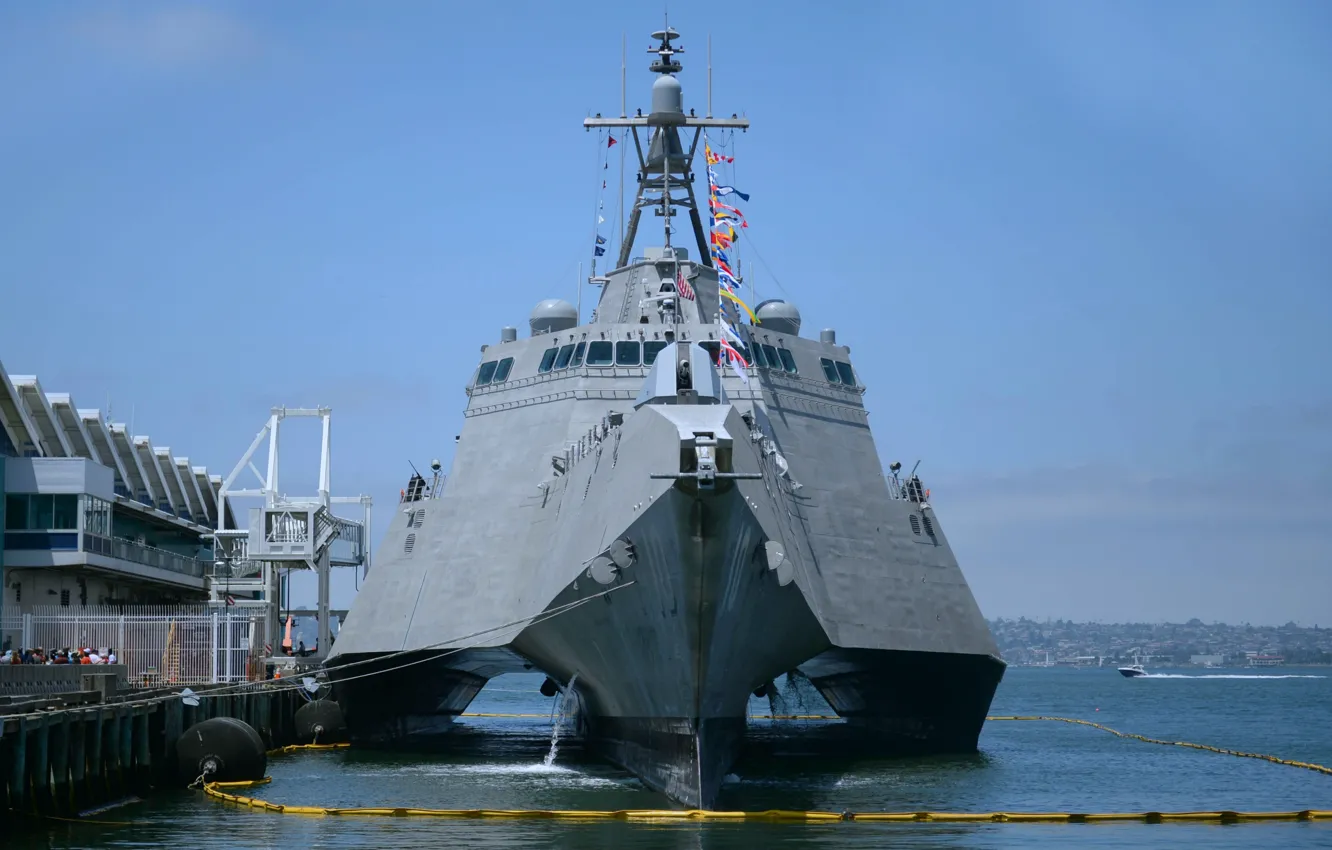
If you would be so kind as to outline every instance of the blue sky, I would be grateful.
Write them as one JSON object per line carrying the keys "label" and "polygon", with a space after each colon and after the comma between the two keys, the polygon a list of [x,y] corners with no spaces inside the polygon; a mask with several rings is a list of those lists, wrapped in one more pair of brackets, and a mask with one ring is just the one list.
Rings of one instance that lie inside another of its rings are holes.
{"label": "blue sky", "polygon": [[[786,297],[800,305],[808,332],[835,326],[863,380],[882,458],[920,466],[960,562],[988,616],[1332,622],[1332,109],[1332,7],[1320,2],[1051,2],[850,4],[671,2],[671,24],[682,32],[686,106],[705,107],[706,34],[712,33],[715,111],[747,113],[754,129],[736,141],[735,185],[753,194],[745,269],[763,297]],[[588,261],[601,149],[579,123],[590,112],[618,113],[621,33],[628,33],[629,109],[648,105],[647,34],[661,23],[660,3],[105,3],[4,4],[0,23],[0,360],[87,407],[113,403],[115,418],[222,474],[234,465],[274,404],[334,407],[334,491],[375,495],[382,527],[413,462],[449,461],[477,351],[544,297],[574,298],[577,263]],[[313,482],[314,429],[305,454],[287,480]],[[348,575],[333,601],[349,602]]]}

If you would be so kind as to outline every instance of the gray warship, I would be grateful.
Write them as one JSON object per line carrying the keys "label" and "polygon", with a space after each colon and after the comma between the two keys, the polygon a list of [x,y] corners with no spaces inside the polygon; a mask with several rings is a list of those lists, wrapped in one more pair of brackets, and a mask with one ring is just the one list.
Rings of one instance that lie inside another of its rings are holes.
{"label": "gray warship", "polygon": [[[373,745],[422,747],[446,732],[491,677],[510,672],[542,670],[547,697],[571,685],[586,746],[685,806],[711,809],[745,739],[749,698],[793,670],[812,681],[867,753],[972,752],[1005,666],[918,476],[880,463],[850,352],[830,330],[804,337],[797,307],[779,299],[760,304],[734,344],[747,366],[724,360],[719,280],[692,182],[700,135],[709,128],[749,128],[746,119],[701,117],[684,108],[675,30],[655,32],[651,113],[585,119],[585,128],[619,127],[638,155],[639,187],[614,269],[591,282],[602,290],[589,323],[567,301],[544,300],[531,312],[528,338],[507,327],[487,346],[468,388],[465,418],[449,474],[412,475],[370,572],[342,628],[326,666],[354,741]],[[664,243],[631,256],[644,212],[663,217]],[[672,218],[686,211],[698,253],[672,244]]]}

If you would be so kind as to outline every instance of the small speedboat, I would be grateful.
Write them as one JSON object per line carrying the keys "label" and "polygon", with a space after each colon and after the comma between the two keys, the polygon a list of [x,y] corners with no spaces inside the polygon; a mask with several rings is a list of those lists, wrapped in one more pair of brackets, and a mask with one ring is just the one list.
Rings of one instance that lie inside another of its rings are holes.
{"label": "small speedboat", "polygon": [[1118,671],[1125,677],[1133,678],[1136,677],[1142,677],[1148,675],[1142,664],[1133,664],[1127,666],[1118,668]]}

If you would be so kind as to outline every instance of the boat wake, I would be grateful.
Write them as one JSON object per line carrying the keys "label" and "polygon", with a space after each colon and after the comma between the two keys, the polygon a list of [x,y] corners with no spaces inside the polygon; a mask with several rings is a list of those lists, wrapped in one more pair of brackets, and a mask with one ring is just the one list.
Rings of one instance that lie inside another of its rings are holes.
{"label": "boat wake", "polygon": [[1248,680],[1257,679],[1323,679],[1328,677],[1321,675],[1297,674],[1276,674],[1272,675],[1254,674],[1205,674],[1199,675],[1177,674],[1147,674],[1135,678],[1162,679],[1244,679]]}

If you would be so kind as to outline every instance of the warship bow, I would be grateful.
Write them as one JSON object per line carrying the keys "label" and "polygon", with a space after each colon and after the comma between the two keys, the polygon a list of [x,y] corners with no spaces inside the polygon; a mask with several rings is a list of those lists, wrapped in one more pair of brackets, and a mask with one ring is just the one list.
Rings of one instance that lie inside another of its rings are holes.
{"label": "warship bow", "polygon": [[[638,190],[613,270],[591,280],[602,290],[589,322],[564,300],[542,301],[531,314],[527,339],[507,327],[486,347],[469,386],[465,418],[449,476],[413,477],[336,643],[328,668],[352,734],[362,744],[415,745],[445,732],[491,677],[536,668],[564,689],[572,682],[587,745],[686,806],[711,809],[744,741],[748,698],[791,670],[808,677],[869,753],[973,751],[1004,665],[920,480],[881,466],[850,352],[830,330],[807,339],[796,306],[776,299],[757,306],[748,322],[727,322],[736,277],[715,251],[716,220],[695,195],[693,165],[705,129],[748,129],[747,119],[699,117],[683,106],[675,30],[657,31],[650,114],[584,120],[587,128],[615,128],[638,159]],[[643,212],[664,218],[664,243],[631,256]],[[686,211],[697,254],[672,243],[672,219]]]}

